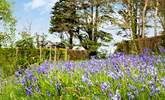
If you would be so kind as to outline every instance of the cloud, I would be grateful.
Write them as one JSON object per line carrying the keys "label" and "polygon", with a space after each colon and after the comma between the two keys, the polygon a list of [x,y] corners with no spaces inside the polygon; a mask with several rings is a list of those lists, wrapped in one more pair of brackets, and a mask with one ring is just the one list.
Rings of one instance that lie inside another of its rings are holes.
{"label": "cloud", "polygon": [[38,9],[42,9],[45,13],[45,11],[49,11],[49,10],[54,4],[55,3],[60,0],[32,0],[30,1],[25,4],[24,3],[24,8],[26,11]]}

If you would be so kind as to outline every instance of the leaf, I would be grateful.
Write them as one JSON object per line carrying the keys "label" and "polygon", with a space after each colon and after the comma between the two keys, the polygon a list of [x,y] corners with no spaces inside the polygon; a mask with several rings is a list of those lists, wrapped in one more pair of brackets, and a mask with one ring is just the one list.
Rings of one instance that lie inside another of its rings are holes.
{"label": "leaf", "polygon": [[65,91],[69,93],[74,93],[78,98],[80,96],[80,92],[78,91],[72,87],[67,87],[66,86]]}

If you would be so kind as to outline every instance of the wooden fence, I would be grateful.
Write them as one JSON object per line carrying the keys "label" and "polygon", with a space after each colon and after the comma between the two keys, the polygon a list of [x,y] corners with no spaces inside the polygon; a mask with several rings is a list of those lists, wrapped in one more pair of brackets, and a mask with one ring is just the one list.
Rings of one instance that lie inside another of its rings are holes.
{"label": "wooden fence", "polygon": [[[20,55],[24,54],[22,53],[27,53],[27,52],[31,53],[35,53],[31,55],[33,56],[31,57],[36,57],[38,60],[38,57],[40,61],[47,60],[49,59],[51,61],[64,60],[65,61],[69,60],[68,50],[64,48],[55,48],[57,47],[53,48],[41,48],[41,47],[38,49],[31,49],[34,51],[28,52],[31,50],[29,49],[22,49],[17,47],[16,50],[16,59],[18,59]],[[38,56],[39,54],[39,58]],[[45,57],[46,56],[48,57]]]}
{"label": "wooden fence", "polygon": [[[88,59],[88,52],[86,51],[73,50],[69,49],[61,48],[43,48],[39,47],[41,48],[0,48],[0,69],[2,69],[2,72],[6,74],[4,75],[6,76],[11,76],[14,72],[14,71],[19,69],[22,68],[26,68],[30,65],[35,63],[40,64],[45,60],[54,61],[54,62],[59,61],[77,60],[84,60]],[[5,76],[3,75],[1,75],[1,76]]]}

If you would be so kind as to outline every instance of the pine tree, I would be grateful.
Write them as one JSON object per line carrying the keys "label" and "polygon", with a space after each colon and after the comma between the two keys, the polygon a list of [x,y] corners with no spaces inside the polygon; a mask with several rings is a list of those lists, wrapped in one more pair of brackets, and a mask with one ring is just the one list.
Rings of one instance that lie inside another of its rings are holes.
{"label": "pine tree", "polygon": [[98,40],[109,42],[112,38],[111,34],[104,32],[101,30],[99,30],[100,25],[103,23],[103,18],[105,14],[104,15],[103,9],[107,8],[104,5],[106,0],[65,0],[61,0],[55,4],[52,11],[51,24],[50,31],[51,33],[56,32],[61,33],[65,32],[70,35],[70,44],[72,47],[73,43],[72,41],[73,37],[79,39],[81,45],[86,49],[96,54],[97,49],[101,46],[102,43],[99,43]]}
{"label": "pine tree", "polygon": [[67,32],[69,34],[69,38],[70,48],[72,48],[73,44],[73,37],[76,31],[78,25],[76,24],[78,24],[78,20],[76,12],[76,0],[60,0],[60,1],[56,3],[52,9],[51,15],[52,13],[51,20],[51,26],[49,31],[52,33],[57,32],[61,34],[62,36],[63,34],[63,32]]}

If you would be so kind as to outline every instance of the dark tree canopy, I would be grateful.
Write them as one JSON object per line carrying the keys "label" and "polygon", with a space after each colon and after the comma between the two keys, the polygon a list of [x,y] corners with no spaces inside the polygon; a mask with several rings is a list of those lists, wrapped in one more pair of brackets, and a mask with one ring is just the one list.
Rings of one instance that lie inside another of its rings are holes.
{"label": "dark tree canopy", "polygon": [[79,40],[81,45],[86,49],[93,52],[96,52],[97,48],[101,46],[102,43],[99,43],[98,40],[103,40],[101,41],[109,42],[112,38],[111,34],[105,32],[101,30],[99,30],[100,25],[103,21],[102,17],[103,18],[105,14],[104,9],[107,9],[104,4],[106,4],[105,0],[99,0],[101,1],[95,0],[90,1],[88,0],[80,1],[82,0],[60,0],[60,1],[56,3],[52,9],[51,15],[52,13],[51,20],[51,25],[49,30],[51,33],[58,32],[58,34],[62,35],[64,33],[69,34],[69,42],[72,48],[73,42],[73,40],[71,39],[75,38]]}
{"label": "dark tree canopy", "polygon": [[51,33],[58,32],[62,35],[63,32],[67,32],[68,33],[70,37],[69,36],[70,47],[72,47],[73,43],[73,37],[78,25],[78,18],[76,12],[76,6],[75,4],[76,0],[60,0],[60,1],[56,3],[52,9],[51,15],[52,13],[51,22],[50,21],[51,25],[49,32],[50,31]]}

